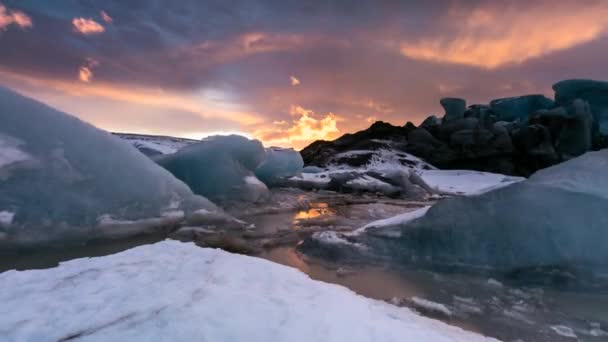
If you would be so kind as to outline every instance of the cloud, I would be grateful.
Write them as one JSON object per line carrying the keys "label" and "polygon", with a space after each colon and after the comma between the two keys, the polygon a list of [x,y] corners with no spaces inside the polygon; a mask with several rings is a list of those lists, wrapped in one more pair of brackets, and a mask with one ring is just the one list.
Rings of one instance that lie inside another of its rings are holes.
{"label": "cloud", "polygon": [[87,58],[84,64],[85,65],[80,66],[78,76],[79,74],[79,80],[86,83],[90,83],[93,77],[93,68],[98,66],[99,62],[96,60],[92,58]]}
{"label": "cloud", "polygon": [[411,58],[436,62],[462,64],[488,69],[494,69],[504,65],[521,63],[529,59],[541,56],[591,41],[601,36],[608,28],[608,23],[605,19],[608,15],[608,8],[604,2],[591,2],[584,5],[576,2],[538,1],[530,3],[525,9],[511,4],[486,3],[473,9],[451,8],[439,22],[446,26],[431,36],[407,40],[399,45],[400,53]]}
{"label": "cloud", "polygon": [[293,116],[299,116],[297,120],[293,120],[291,127],[280,129],[264,129],[255,131],[253,135],[267,145],[291,146],[297,149],[301,149],[316,140],[329,140],[337,138],[340,132],[337,126],[337,117],[332,113],[328,113],[323,117],[316,119],[313,111],[297,106],[292,106],[289,113]]}
{"label": "cloud", "polygon": [[99,12],[104,22],[108,23],[109,24],[113,23],[113,18],[107,14],[108,13],[103,10]]}
{"label": "cloud", "polygon": [[91,35],[103,33],[106,30],[103,26],[92,19],[86,19],[81,17],[79,18],[74,18],[72,21],[74,31],[81,34],[86,35]]}
{"label": "cloud", "polygon": [[299,79],[294,76],[290,76],[290,81],[292,86],[296,86],[300,84],[301,83]]}
{"label": "cloud", "polygon": [[32,27],[33,25],[31,17],[30,17],[23,12],[18,10],[10,10],[1,3],[0,4],[0,30],[5,30],[8,26],[13,24],[23,29]]}

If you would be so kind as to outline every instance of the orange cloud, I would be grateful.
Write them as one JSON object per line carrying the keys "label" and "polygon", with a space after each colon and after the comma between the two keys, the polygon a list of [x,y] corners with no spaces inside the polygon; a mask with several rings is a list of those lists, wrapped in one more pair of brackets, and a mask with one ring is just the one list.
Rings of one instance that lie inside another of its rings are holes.
{"label": "orange cloud", "polygon": [[111,24],[113,22],[113,18],[107,14],[108,13],[103,10],[99,12],[102,18],[106,23]]}
{"label": "orange cloud", "polygon": [[103,26],[92,19],[86,19],[81,17],[79,18],[74,18],[72,21],[74,31],[81,34],[86,35],[91,35],[103,33],[106,30]]}
{"label": "orange cloud", "polygon": [[92,70],[93,68],[98,66],[99,62],[96,60],[92,58],[87,58],[85,64],[80,67],[79,70],[79,80],[83,82],[88,83],[92,80],[93,74]]}
{"label": "orange cloud", "polygon": [[301,83],[299,79],[294,76],[290,76],[290,81],[292,86],[296,86],[300,84]]}
{"label": "orange cloud", "polygon": [[[0,79],[5,79],[14,84],[22,84],[26,86],[16,90],[21,91],[26,94],[30,94],[29,90],[35,87],[40,88],[51,89],[66,96],[100,98],[142,106],[148,106],[170,110],[179,110],[197,114],[203,118],[211,119],[218,118],[229,120],[245,125],[253,125],[258,124],[263,120],[254,112],[248,111],[244,108],[227,108],[211,99],[203,97],[198,94],[186,94],[167,91],[161,89],[131,85],[119,85],[100,82],[94,82],[84,87],[78,82],[38,78],[34,78],[14,73],[8,70],[3,70],[0,66]],[[53,105],[52,100],[48,103]]]}
{"label": "orange cloud", "polygon": [[337,138],[340,132],[337,126],[338,119],[332,112],[319,119],[314,117],[314,112],[298,106],[292,106],[289,113],[294,116],[299,116],[298,120],[293,120],[291,127],[283,129],[263,129],[255,131],[252,135],[267,145],[285,146],[289,146],[300,149],[306,146],[310,143],[316,140],[329,140]]}
{"label": "orange cloud", "polygon": [[0,3],[0,30],[6,29],[9,25],[13,24],[23,29],[32,27],[33,25],[31,18],[23,12],[18,10],[10,10]]}
{"label": "orange cloud", "polygon": [[417,41],[406,41],[401,43],[399,47],[401,54],[414,59],[461,64],[490,69],[513,63],[518,63],[556,51],[566,49],[598,38],[608,30],[608,7],[604,2],[600,1],[593,4],[570,2],[566,3],[550,2],[541,2],[523,10],[517,6],[498,7],[493,3],[476,8],[472,12],[452,9],[441,22],[447,23],[447,27],[434,36]]}

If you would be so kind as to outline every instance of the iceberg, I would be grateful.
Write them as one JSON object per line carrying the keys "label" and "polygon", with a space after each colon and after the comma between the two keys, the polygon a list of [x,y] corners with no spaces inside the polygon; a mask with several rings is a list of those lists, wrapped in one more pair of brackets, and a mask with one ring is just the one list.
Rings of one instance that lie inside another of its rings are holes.
{"label": "iceberg", "polygon": [[[214,205],[204,198],[193,194],[188,187],[127,143],[76,118],[18,94],[6,88],[0,87],[0,197],[0,244],[43,243],[58,240],[88,238],[111,235],[132,234],[139,228],[146,229],[176,221],[175,212],[183,214],[198,208],[217,209]],[[108,225],[108,217],[115,222],[130,223],[117,230],[115,224]]]}
{"label": "iceberg", "polygon": [[594,270],[606,270],[608,265],[608,250],[604,247],[608,238],[608,175],[605,171],[608,167],[608,149],[596,152],[589,152],[579,157],[536,173],[527,180],[475,196],[450,198],[440,201],[428,210],[425,215],[402,225],[397,238],[391,239],[375,238],[369,234],[370,244],[390,258],[397,258],[401,261],[488,267],[506,270],[544,265],[572,266]]}
{"label": "iceberg", "polygon": [[175,153],[156,158],[159,164],[168,170],[177,178],[188,184],[194,193],[207,197],[213,201],[224,202],[233,200],[258,201],[267,197],[269,193],[268,188],[255,176],[254,172],[266,158],[266,151],[260,142],[236,135],[228,136],[213,136],[196,143],[184,147]]}
{"label": "iceberg", "polygon": [[109,256],[77,259],[61,263],[58,267],[44,270],[8,271],[0,274],[0,330],[4,341],[67,341],[71,340],[106,341],[246,341],[254,342],[283,341],[305,342],[320,341],[334,342],[409,341],[497,341],[417,314],[411,310],[361,296],[343,287],[313,280],[296,269],[256,258],[233,254],[218,249],[200,248],[193,244],[167,240],[155,244],[142,246]]}
{"label": "iceberg", "polygon": [[271,147],[266,149],[266,158],[255,170],[255,174],[257,178],[267,185],[270,186],[276,185],[289,178],[299,175],[302,171],[304,163],[300,153],[290,148],[285,148]]}

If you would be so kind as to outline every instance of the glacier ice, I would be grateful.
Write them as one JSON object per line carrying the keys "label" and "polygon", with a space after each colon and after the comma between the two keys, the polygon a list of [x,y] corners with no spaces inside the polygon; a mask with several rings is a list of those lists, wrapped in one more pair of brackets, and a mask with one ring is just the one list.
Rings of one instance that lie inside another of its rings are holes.
{"label": "glacier ice", "polygon": [[536,173],[527,180],[476,196],[450,198],[439,202],[429,209],[425,216],[402,225],[399,237],[395,239],[376,239],[372,236],[367,237],[379,252],[406,262],[415,261],[436,264],[453,264],[495,267],[499,269],[509,269],[542,265],[562,265],[605,270],[608,265],[608,250],[604,247],[608,238],[608,175],[605,171],[608,167],[608,149],[596,152],[592,152]]}
{"label": "glacier ice", "polygon": [[179,179],[188,184],[195,193],[205,196],[212,200],[221,202],[233,200],[258,201],[268,196],[268,188],[254,176],[254,171],[266,158],[266,151],[259,141],[236,135],[208,137],[200,142],[189,145],[172,154],[159,157],[156,161]]}
{"label": "glacier ice", "polygon": [[304,163],[300,153],[290,148],[285,148],[271,147],[266,150],[266,158],[255,170],[255,174],[259,180],[270,186],[280,183],[283,180],[300,174],[302,171]]}
{"label": "glacier ice", "polygon": [[0,228],[0,243],[32,243],[111,234],[121,234],[120,230],[104,229],[104,218],[110,217],[117,221],[135,223],[142,219],[157,218],[156,224],[164,224],[167,212],[202,208],[215,209],[214,205],[202,197],[194,195],[188,187],[127,143],[74,117],[58,111],[34,100],[22,96],[8,89],[0,87],[0,115],[2,122],[0,126],[0,210],[2,217]]}

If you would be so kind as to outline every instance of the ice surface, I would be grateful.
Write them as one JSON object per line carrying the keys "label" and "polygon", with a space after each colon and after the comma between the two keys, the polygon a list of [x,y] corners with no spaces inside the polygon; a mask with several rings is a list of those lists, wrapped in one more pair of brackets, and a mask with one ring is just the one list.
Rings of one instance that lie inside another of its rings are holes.
{"label": "ice surface", "polygon": [[95,235],[103,235],[107,232],[97,228],[99,216],[108,215],[118,220],[134,221],[161,216],[167,211],[175,209],[188,210],[202,207],[212,209],[216,207],[204,198],[194,195],[187,186],[122,140],[64,113],[0,87],[0,115],[2,119],[0,132],[0,211],[14,213],[10,223],[6,220],[1,229],[6,239],[1,243],[35,242],[72,237],[91,237]]}
{"label": "ice surface", "polygon": [[114,255],[68,261],[51,270],[9,271],[0,274],[0,330],[7,341],[57,341],[73,339],[88,341],[300,341],[304,342],[325,341],[430,341],[485,341],[494,340],[418,315],[410,310],[360,296],[343,287],[312,280],[295,269],[260,259],[227,253],[221,250],[200,248],[190,243],[165,241],[151,245],[142,246]]}
{"label": "ice surface", "polygon": [[157,162],[187,184],[196,193],[207,197],[215,201],[238,200],[257,201],[268,196],[268,188],[255,177],[254,170],[266,159],[266,153],[261,143],[256,140],[250,140],[244,137],[236,135],[229,136],[214,136],[207,138],[200,142],[186,146],[174,154],[166,155],[158,158]]}
{"label": "ice surface", "polygon": [[604,248],[608,237],[608,175],[605,171],[608,166],[608,149],[596,152],[591,152],[558,165],[538,172],[528,180],[476,196],[448,198],[437,203],[422,217],[403,225],[400,237],[387,245],[381,244],[380,250],[389,251],[394,259],[397,255],[406,260],[423,260],[433,263],[458,264],[495,267],[508,269],[541,265],[565,265],[605,269],[608,265],[608,249]]}
{"label": "ice surface", "polygon": [[255,170],[255,175],[268,186],[279,184],[282,180],[301,174],[304,163],[300,153],[292,149],[280,148],[276,147],[266,148],[266,158]]}

